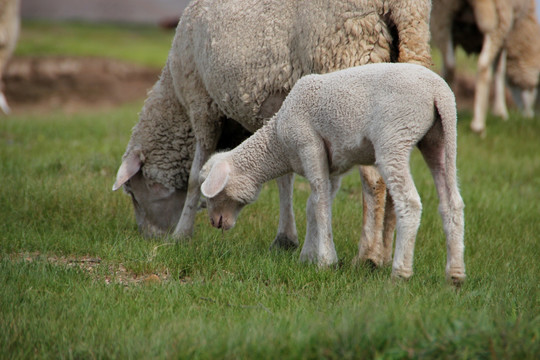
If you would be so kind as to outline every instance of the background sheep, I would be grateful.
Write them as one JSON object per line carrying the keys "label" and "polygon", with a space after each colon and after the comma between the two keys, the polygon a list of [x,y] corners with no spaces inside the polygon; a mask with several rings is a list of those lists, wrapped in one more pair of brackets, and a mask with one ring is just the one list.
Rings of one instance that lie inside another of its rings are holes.
{"label": "background sheep", "polygon": [[471,126],[472,130],[483,134],[485,130],[485,121],[489,99],[489,91],[493,75],[493,68],[496,68],[495,79],[495,96],[493,113],[508,119],[504,89],[506,68],[508,71],[508,78],[511,85],[519,89],[514,91],[516,102],[522,106],[525,114],[531,116],[540,74],[540,44],[537,40],[540,35],[540,29],[536,18],[534,0],[434,0],[431,22],[431,28],[434,44],[442,51],[444,76],[451,84],[454,80],[455,64],[454,50],[456,45],[460,45],[468,52],[479,52],[477,71],[478,71],[474,103],[474,116]]}
{"label": "background sheep", "polygon": [[5,114],[9,114],[10,110],[3,92],[3,87],[2,76],[5,70],[7,64],[15,48],[19,33],[20,27],[19,0],[0,0],[0,107]]}
{"label": "background sheep", "polygon": [[307,231],[300,259],[324,266],[336,263],[337,258],[332,235],[332,201],[339,187],[341,175],[355,165],[377,164],[392,196],[397,216],[397,236],[392,276],[407,278],[411,277],[415,237],[419,226],[422,206],[409,169],[409,156],[415,145],[420,149],[433,175],[440,200],[440,210],[447,239],[448,254],[446,272],[449,280],[460,282],[465,278],[463,255],[464,216],[463,203],[457,186],[456,163],[457,148],[456,111],[454,95],[444,80],[430,70],[416,64],[371,64],[322,75],[309,75],[299,80],[285,100],[282,107],[270,122],[239,146],[231,151],[214,155],[201,170],[202,193],[207,197],[209,213],[212,225],[218,228],[228,229],[233,227],[241,207],[256,200],[263,183],[292,171],[303,175],[310,183],[312,192],[307,204]]}
{"label": "background sheep", "polygon": [[[198,174],[202,166],[216,147],[226,118],[234,119],[252,133],[277,111],[286,95],[301,76],[312,73],[323,73],[372,62],[400,61],[431,65],[429,42],[429,23],[430,1],[311,1],[307,2],[239,0],[219,1],[203,0],[192,2],[183,12],[163,75],[150,94],[135,128],[118,173],[115,189],[131,179],[124,188],[132,195],[138,220],[143,229],[157,230],[171,228],[173,217],[168,219],[167,226],[155,225],[147,214],[159,208],[160,201],[166,209],[171,198],[180,198],[188,185],[187,199],[174,234],[179,237],[191,235],[199,197]],[[386,186],[375,169],[365,167],[360,169],[365,191],[364,231],[359,257],[379,265],[391,259],[391,244],[395,222],[390,200],[386,201]],[[273,244],[282,247],[295,247],[298,243],[292,208],[292,175],[278,180],[280,191],[280,218],[277,236]],[[188,117],[196,140],[194,155],[191,146]],[[138,198],[156,205],[149,209]],[[188,165],[193,157],[190,176],[187,182]],[[389,219],[383,233],[383,219]],[[173,141],[177,132],[181,132],[178,140]],[[141,183],[135,189],[134,181]],[[169,191],[160,194],[163,187]],[[380,248],[384,242],[386,250]]]}

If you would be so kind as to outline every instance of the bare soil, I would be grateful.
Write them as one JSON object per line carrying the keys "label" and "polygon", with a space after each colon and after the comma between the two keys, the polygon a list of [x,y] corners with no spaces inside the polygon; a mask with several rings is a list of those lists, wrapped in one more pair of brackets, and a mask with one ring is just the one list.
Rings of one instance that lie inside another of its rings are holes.
{"label": "bare soil", "polygon": [[50,110],[58,108],[75,111],[84,108],[108,107],[145,98],[148,91],[157,80],[161,69],[144,67],[110,59],[81,57],[15,57],[10,62],[4,75],[4,91],[11,108],[15,111],[26,109]]}
{"label": "bare soil", "polygon": [[[106,58],[80,57],[15,57],[10,62],[4,75],[4,83],[5,95],[13,111],[37,109],[41,111],[61,108],[70,111],[75,111],[87,108],[110,107],[124,103],[144,99],[148,91],[159,78],[160,69],[146,67]],[[457,103],[460,109],[472,107],[474,95],[474,78],[458,76],[458,86],[456,90]]]}

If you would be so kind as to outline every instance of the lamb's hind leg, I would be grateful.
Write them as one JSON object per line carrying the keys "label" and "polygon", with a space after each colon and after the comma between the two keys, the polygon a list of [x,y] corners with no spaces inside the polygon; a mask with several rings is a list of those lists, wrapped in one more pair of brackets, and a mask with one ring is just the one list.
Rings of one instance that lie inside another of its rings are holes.
{"label": "lamb's hind leg", "polygon": [[[445,154],[442,142],[433,138],[421,141],[418,146],[432,174],[439,198],[439,210],[442,220],[447,242],[447,254],[446,275],[447,281],[459,286],[465,279],[464,248],[464,204],[459,192],[455,170],[447,169],[445,162]],[[449,164],[449,166],[455,166],[455,164]]]}
{"label": "lamb's hind leg", "polygon": [[393,278],[402,278],[407,279],[411,277],[413,273],[413,258],[416,235],[420,224],[421,213],[422,207],[419,195],[415,187],[410,171],[408,162],[410,150],[406,148],[391,147],[396,151],[390,154],[377,154],[377,165],[390,193],[392,197],[396,214],[396,243],[393,261],[392,274]]}
{"label": "lamb's hind leg", "polygon": [[288,250],[297,248],[299,244],[292,202],[294,178],[294,174],[288,174],[281,177],[276,180],[279,188],[280,206],[280,212],[278,230],[276,237],[270,247],[271,249],[278,248]]}

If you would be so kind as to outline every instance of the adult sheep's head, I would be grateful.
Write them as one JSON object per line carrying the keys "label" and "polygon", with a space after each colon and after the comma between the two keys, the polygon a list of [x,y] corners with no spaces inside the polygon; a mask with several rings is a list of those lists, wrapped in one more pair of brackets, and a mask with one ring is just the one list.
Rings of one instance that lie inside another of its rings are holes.
{"label": "adult sheep's head", "polygon": [[125,192],[130,195],[134,206],[135,216],[140,232],[146,237],[164,236],[173,232],[179,220],[183,207],[186,195],[186,191],[169,187],[152,180],[145,176],[142,170],[144,163],[144,156],[140,150],[136,149],[126,153],[118,171],[115,184],[113,186],[113,192],[123,186]]}
{"label": "adult sheep's head", "polygon": [[252,186],[250,181],[244,176],[235,174],[233,165],[231,165],[230,160],[226,159],[228,153],[218,153],[209,159],[200,172],[201,193],[206,197],[207,208],[212,226],[225,230],[229,230],[235,225],[237,217],[244,206],[256,200],[260,187]]}

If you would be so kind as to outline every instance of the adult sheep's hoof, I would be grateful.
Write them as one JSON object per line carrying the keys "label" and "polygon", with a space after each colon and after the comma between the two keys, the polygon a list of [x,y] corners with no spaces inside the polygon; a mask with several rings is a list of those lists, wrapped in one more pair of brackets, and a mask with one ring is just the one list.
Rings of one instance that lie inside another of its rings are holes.
{"label": "adult sheep's hoof", "polygon": [[272,243],[270,247],[271,250],[275,249],[284,250],[295,250],[299,245],[298,239],[296,238],[292,238],[284,234],[278,234]]}
{"label": "adult sheep's hoof", "polygon": [[482,138],[485,138],[486,136],[486,130],[485,126],[474,121],[473,121],[470,126],[471,130],[477,134]]}
{"label": "adult sheep's hoof", "polygon": [[384,266],[384,264],[382,260],[377,260],[379,259],[361,257],[357,255],[358,256],[354,257],[352,262],[353,266],[364,266],[370,269],[371,270],[375,270]]}
{"label": "adult sheep's hoof", "polygon": [[463,271],[451,271],[446,273],[446,279],[449,284],[459,288],[464,282],[466,278],[465,272]]}

